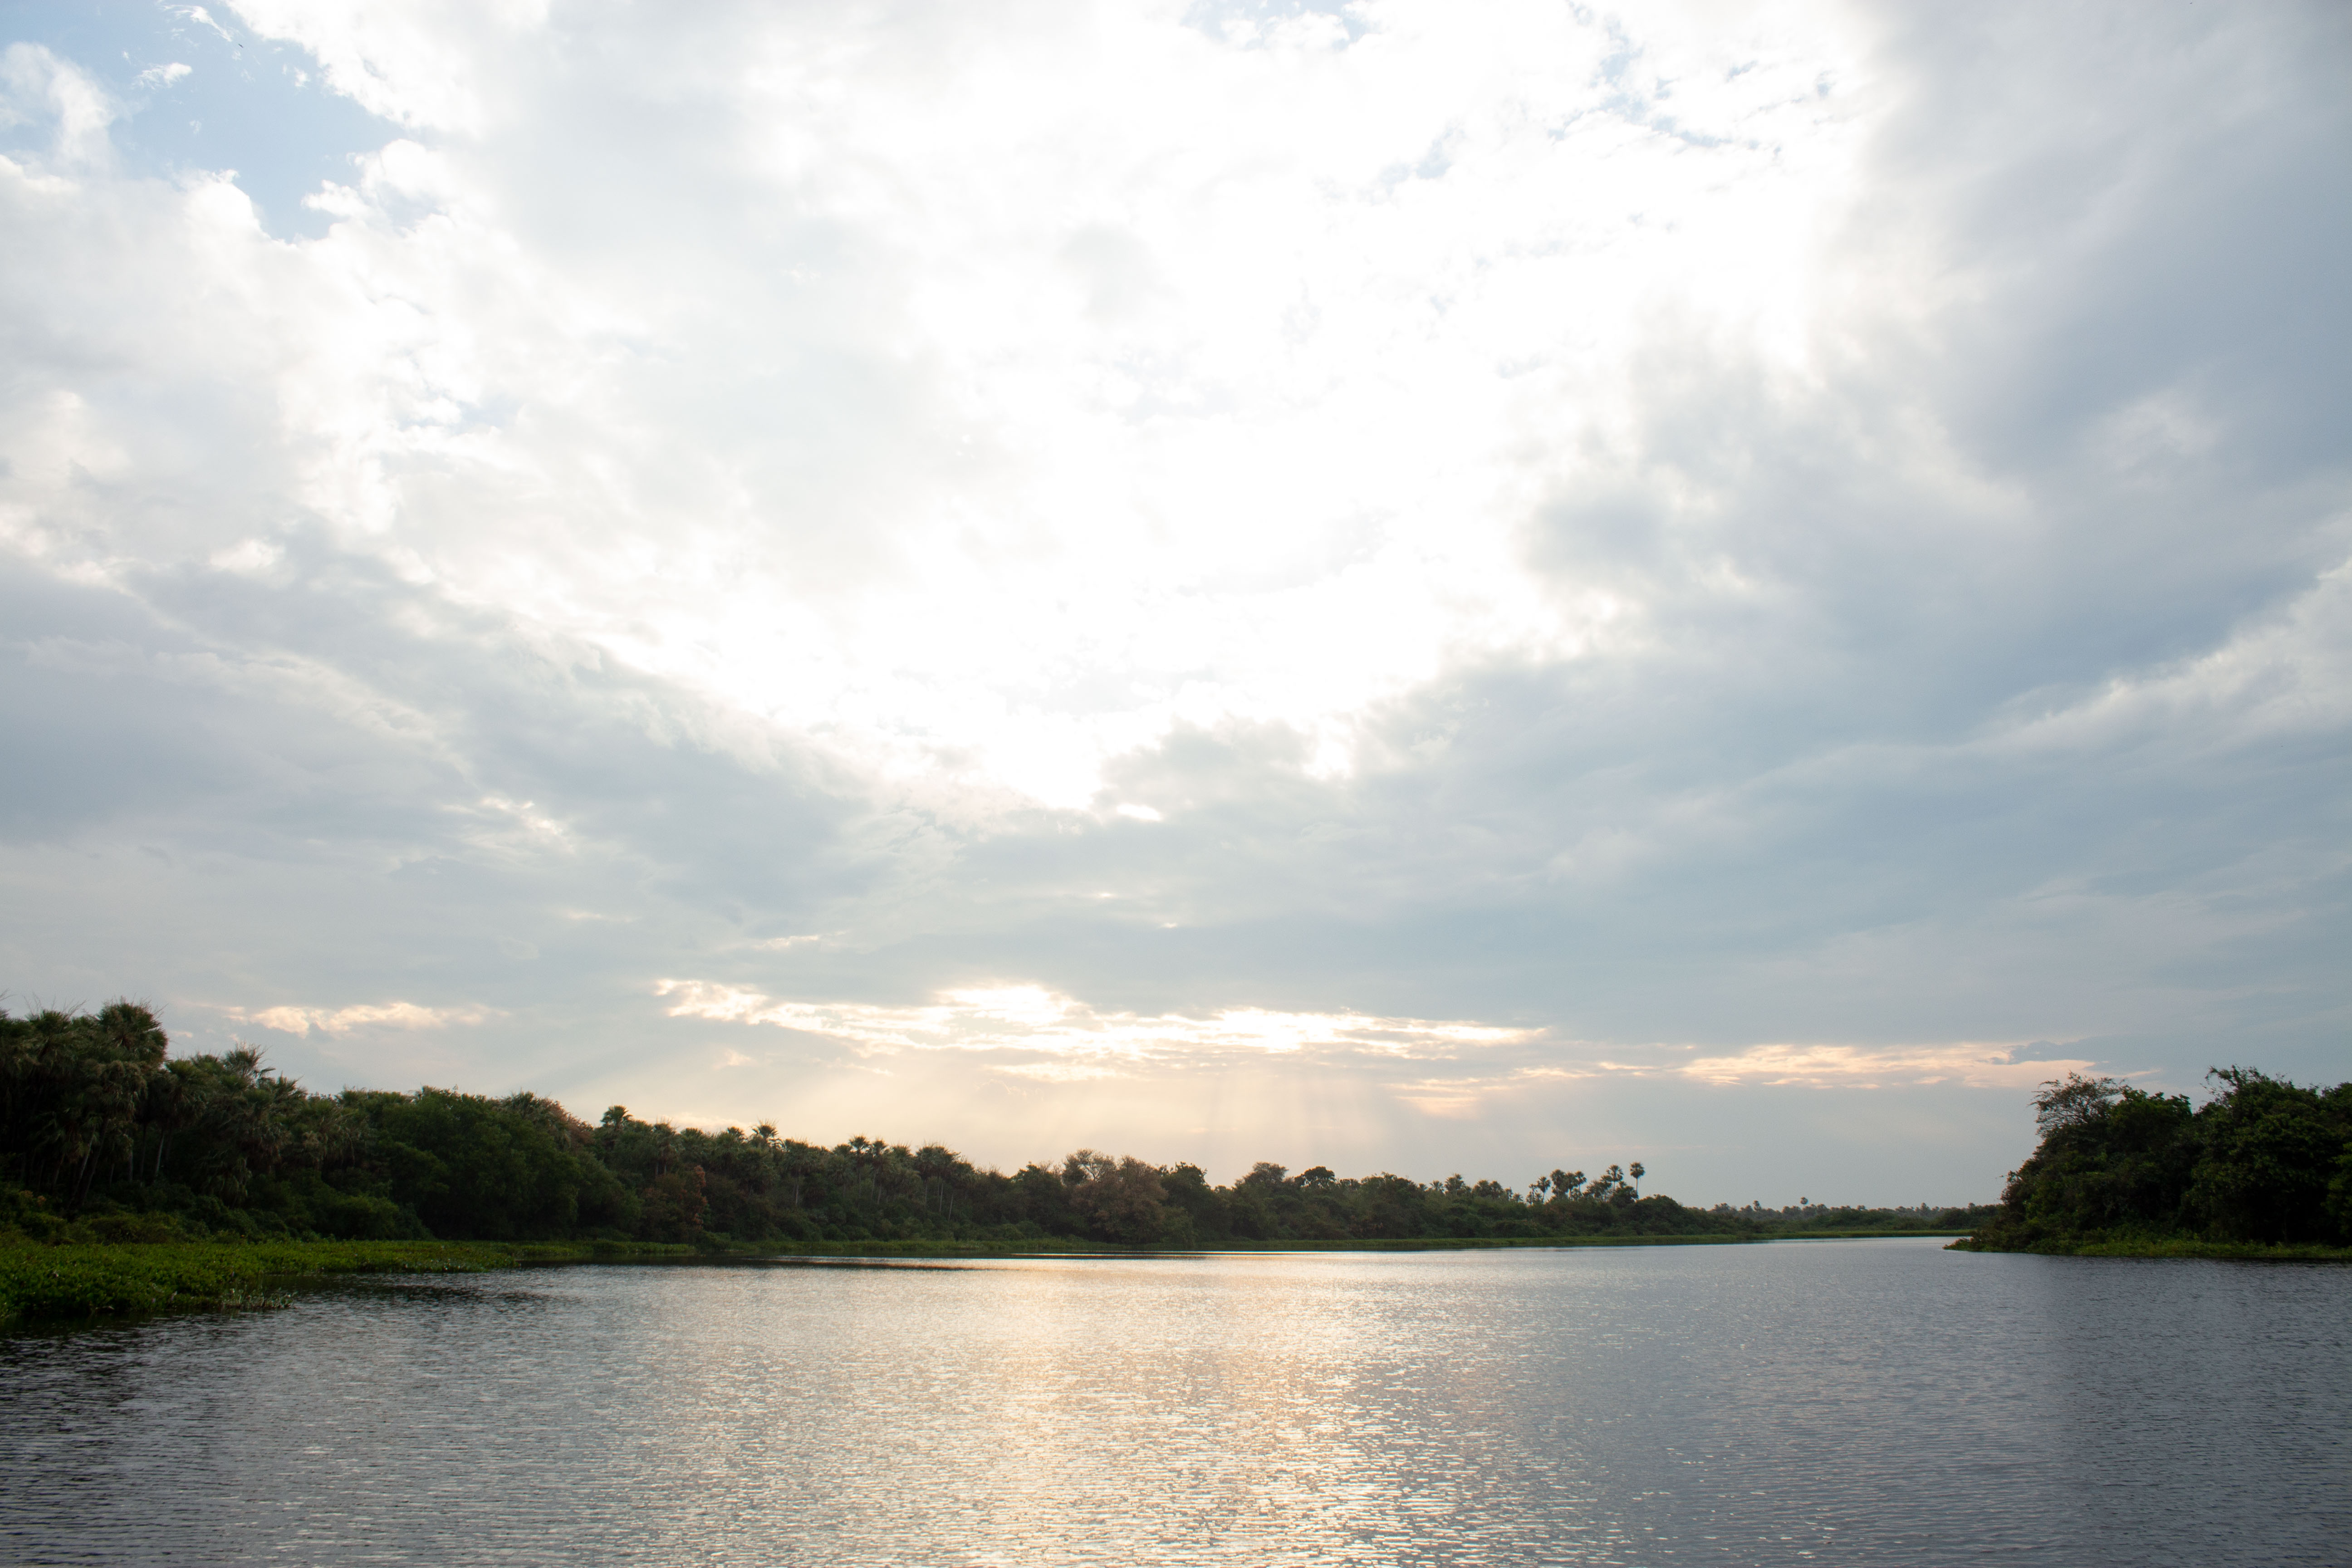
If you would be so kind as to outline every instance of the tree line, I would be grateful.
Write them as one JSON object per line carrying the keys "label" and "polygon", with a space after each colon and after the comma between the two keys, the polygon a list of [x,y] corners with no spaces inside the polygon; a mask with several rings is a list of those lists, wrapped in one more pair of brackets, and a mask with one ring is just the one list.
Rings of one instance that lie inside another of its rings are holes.
{"label": "tree line", "polygon": [[614,1105],[593,1125],[530,1092],[496,1098],[448,1090],[308,1092],[244,1046],[217,1056],[170,1057],[166,1035],[148,1008],[121,1001],[92,1014],[49,1010],[17,1018],[0,1010],[0,1234],[153,1240],[201,1237],[667,1241],[721,1247],[940,1239],[1011,1245],[1060,1238],[1147,1247],[1318,1240],[1763,1234],[1791,1228],[1927,1228],[1969,1223],[1963,1211],[1689,1206],[1640,1190],[1643,1163],[1547,1172],[1522,1189],[1454,1175],[1427,1183],[1387,1173],[1345,1179],[1320,1164],[1297,1173],[1264,1162],[1230,1184],[1213,1185],[1195,1164],[1160,1165],[1087,1149],[1009,1173],[978,1165],[940,1144],[912,1148],[859,1135],[830,1148],[781,1136],[772,1124],[709,1131],[645,1121]]}
{"label": "tree line", "polygon": [[2216,1091],[2200,1107],[2184,1095],[2145,1091],[2119,1079],[2076,1075],[2046,1083],[2036,1100],[2039,1147],[2010,1178],[1996,1214],[1972,1238],[1979,1249],[2063,1251],[2099,1243],[2189,1241],[2219,1244],[2352,1246],[2352,1082],[2325,1089],[2301,1086],[2234,1066],[2209,1073]]}

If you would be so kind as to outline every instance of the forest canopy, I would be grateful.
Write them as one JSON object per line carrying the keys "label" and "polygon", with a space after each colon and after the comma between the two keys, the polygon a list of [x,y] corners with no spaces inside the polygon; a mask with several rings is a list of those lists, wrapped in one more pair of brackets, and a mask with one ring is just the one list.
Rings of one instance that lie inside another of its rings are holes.
{"label": "forest canopy", "polygon": [[1222,1187],[1189,1163],[1163,1166],[1085,1149],[1006,1174],[937,1144],[913,1148],[860,1135],[830,1148],[782,1136],[772,1123],[710,1131],[644,1121],[614,1105],[593,1124],[528,1091],[498,1099],[442,1089],[310,1093],[244,1047],[218,1056],[169,1057],[167,1037],[149,1008],[121,1001],[95,1013],[0,1014],[0,1233],[144,1241],[208,1237],[660,1241],[726,1246],[953,1240],[1012,1246],[1056,1238],[1140,1246],[1433,1238],[1759,1235],[1792,1228],[1950,1228],[1974,1221],[1969,1210],[1690,1207],[1641,1190],[1643,1163],[1552,1169],[1521,1187],[1452,1175],[1429,1183],[1387,1173],[1355,1178],[1264,1163]]}

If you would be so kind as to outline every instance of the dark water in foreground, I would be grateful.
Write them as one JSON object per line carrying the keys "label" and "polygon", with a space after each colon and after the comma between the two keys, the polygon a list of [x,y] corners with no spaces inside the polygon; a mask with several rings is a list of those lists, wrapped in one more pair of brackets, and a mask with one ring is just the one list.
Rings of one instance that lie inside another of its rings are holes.
{"label": "dark water in foreground", "polygon": [[445,1281],[367,1281],[307,1294],[284,1312],[194,1318],[0,1342],[0,1560],[17,1562],[985,1563],[2352,1563],[2352,1268],[1976,1256],[1894,1241],[1564,1252],[1014,1260],[944,1268],[575,1268]]}

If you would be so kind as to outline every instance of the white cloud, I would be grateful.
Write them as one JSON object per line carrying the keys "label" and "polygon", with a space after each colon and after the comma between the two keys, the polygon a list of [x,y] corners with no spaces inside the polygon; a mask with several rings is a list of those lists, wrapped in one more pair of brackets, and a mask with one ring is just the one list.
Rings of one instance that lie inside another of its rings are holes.
{"label": "white cloud", "polygon": [[[1013,984],[956,989],[922,1006],[780,1001],[755,991],[709,982],[665,979],[654,990],[669,1001],[668,1016],[738,1024],[772,1026],[834,1039],[866,1053],[948,1050],[1033,1052],[1054,1058],[1198,1061],[1234,1055],[1287,1054],[1311,1050],[1383,1058],[1439,1058],[1531,1040],[1538,1031],[1452,1021],[1233,1008],[1201,1016],[1102,1011],[1039,985]],[[1084,1076],[1105,1076],[1114,1069],[1099,1062]]]}
{"label": "white cloud", "polygon": [[358,1029],[383,1026],[406,1030],[431,1029],[480,1023],[492,1015],[487,1009],[429,1007],[402,1000],[383,1004],[364,1004],[329,1008],[279,1005],[251,1012],[233,1008],[226,1010],[230,1017],[284,1033],[299,1034],[313,1030],[338,1037]]}
{"label": "white cloud", "polygon": [[211,32],[225,41],[235,43],[234,37],[205,6],[189,5],[167,5],[162,8],[171,14]]}
{"label": "white cloud", "polygon": [[60,195],[71,189],[67,180],[73,174],[103,174],[112,159],[106,131],[117,116],[119,106],[99,83],[39,44],[12,41],[0,55],[0,127],[49,127],[51,133],[46,157],[26,162],[5,160],[5,174],[47,195]]}
{"label": "white cloud", "polygon": [[[391,142],[330,205],[344,219],[326,240],[289,252],[252,232],[181,254],[253,313],[212,310],[213,330],[260,340],[250,384],[275,387],[289,493],[362,551],[462,603],[496,605],[700,693],[738,721],[814,736],[862,765],[1076,806],[1093,795],[1103,760],[1186,724],[1276,720],[1313,734],[1316,773],[1349,768],[1357,715],[1464,658],[1608,647],[1639,614],[1621,593],[1559,597],[1517,564],[1528,443],[1611,428],[1622,376],[1657,310],[1793,346],[1811,254],[1842,201],[1865,116],[1845,89],[1820,91],[1832,26],[1791,12],[1788,34],[1662,35],[1639,82],[1608,76],[1616,37],[1549,7],[1512,7],[1466,28],[1445,9],[1401,5],[1346,49],[1303,19],[1251,50],[1213,47],[1165,15],[1113,13],[1076,30],[929,17],[938,47],[908,52],[867,23],[728,13],[669,19],[583,77],[544,71],[543,12],[250,6],[250,26],[299,40],[376,114],[438,135]],[[709,142],[551,183],[508,156],[502,138],[519,120],[593,134],[617,97],[652,113],[684,90],[709,104]],[[691,230],[605,215],[693,199]],[[1678,79],[1671,124],[1651,72]]]}
{"label": "white cloud", "polygon": [[2024,1046],[1976,1043],[1873,1047],[1835,1045],[1766,1044],[1732,1055],[1697,1058],[1682,1068],[1684,1075],[1718,1086],[1750,1082],[1783,1085],[1875,1087],[1891,1082],[1927,1084],[1955,1082],[1975,1088],[2026,1089],[2077,1072],[2090,1072],[2097,1064],[2086,1058],[2016,1059]]}

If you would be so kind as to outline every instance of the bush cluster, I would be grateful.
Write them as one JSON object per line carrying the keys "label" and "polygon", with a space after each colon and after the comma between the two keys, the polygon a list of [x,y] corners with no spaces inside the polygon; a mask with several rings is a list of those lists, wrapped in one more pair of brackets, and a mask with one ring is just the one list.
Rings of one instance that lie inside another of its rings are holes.
{"label": "bush cluster", "polygon": [[2047,1084],[2036,1100],[2041,1144],[2010,1179],[1996,1215],[1972,1237],[1977,1249],[2066,1251],[2125,1243],[2260,1247],[2352,1245],[2352,1082],[2326,1089],[2299,1086],[2252,1069],[2228,1067],[2210,1073],[2217,1092],[2195,1109],[2187,1096],[2147,1092],[2116,1079],[2076,1075]]}

